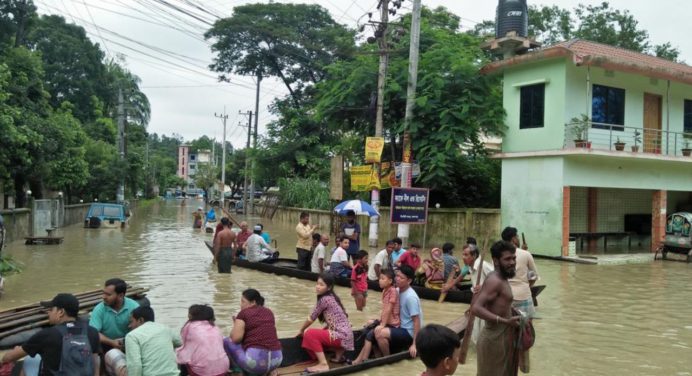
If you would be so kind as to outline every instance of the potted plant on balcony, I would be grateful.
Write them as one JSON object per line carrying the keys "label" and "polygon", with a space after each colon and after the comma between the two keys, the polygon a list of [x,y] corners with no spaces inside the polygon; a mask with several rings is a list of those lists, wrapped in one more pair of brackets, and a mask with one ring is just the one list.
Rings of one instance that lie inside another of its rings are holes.
{"label": "potted plant on balcony", "polygon": [[591,144],[592,143],[588,142],[587,133],[591,123],[591,119],[585,114],[581,114],[580,117],[575,117],[570,120],[571,125],[574,138],[575,147],[580,148],[590,148]]}
{"label": "potted plant on balcony", "polygon": [[634,145],[632,146],[631,147],[632,152],[638,152],[639,150],[639,145],[642,141],[641,136],[641,132],[640,132],[637,130],[635,130],[634,137]]}
{"label": "potted plant on balcony", "polygon": [[619,139],[619,137],[617,137],[617,139],[614,145],[617,151],[623,151],[624,149],[626,144]]}
{"label": "potted plant on balcony", "polygon": [[690,142],[689,137],[692,137],[692,136],[689,136],[685,135],[684,146],[684,147],[681,151],[684,157],[685,156],[690,156],[692,153],[692,148],[690,148]]}
{"label": "potted plant on balcony", "polygon": [[653,153],[656,154],[661,154],[661,140],[659,139],[653,139],[652,141],[653,149]]}

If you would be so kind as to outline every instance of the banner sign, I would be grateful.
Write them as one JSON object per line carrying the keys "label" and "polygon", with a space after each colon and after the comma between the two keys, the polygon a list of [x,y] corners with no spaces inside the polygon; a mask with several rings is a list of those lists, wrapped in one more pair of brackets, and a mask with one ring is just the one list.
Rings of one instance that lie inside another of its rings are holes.
{"label": "banner sign", "polygon": [[353,166],[350,168],[351,192],[361,191],[369,191],[369,187],[371,179],[372,167],[371,165],[365,165],[363,166]]}
{"label": "banner sign", "polygon": [[384,146],[384,137],[367,137],[365,144],[365,163],[379,163],[381,160],[381,156]]}
{"label": "banner sign", "polygon": [[382,190],[400,186],[400,181],[396,177],[395,169],[391,162],[382,162],[380,165],[380,189]]}
{"label": "banner sign", "polygon": [[[412,178],[417,178],[420,174],[420,165],[418,162],[414,161],[412,164],[411,170]],[[401,180],[401,162],[396,162],[395,165],[395,174],[396,180]]]}
{"label": "banner sign", "polygon": [[390,221],[391,223],[425,224],[427,221],[427,217],[429,197],[429,190],[425,188],[407,188],[393,187],[391,197],[391,207]]}

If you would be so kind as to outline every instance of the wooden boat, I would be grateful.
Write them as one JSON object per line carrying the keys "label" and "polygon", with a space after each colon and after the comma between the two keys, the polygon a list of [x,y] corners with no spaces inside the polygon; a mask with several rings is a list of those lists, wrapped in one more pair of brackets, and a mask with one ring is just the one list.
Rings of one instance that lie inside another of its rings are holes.
{"label": "wooden boat", "polygon": [[[316,281],[318,277],[317,273],[298,269],[296,260],[280,258],[275,260],[271,263],[259,262],[252,262],[236,258],[234,262],[234,266],[245,268],[281,275],[302,279]],[[462,290],[449,291],[445,301],[450,302],[470,304],[472,296],[471,285],[467,284],[462,286]],[[440,290],[427,288],[420,286],[411,286],[415,290],[420,299],[433,300],[437,301],[440,295]],[[539,305],[536,298],[546,286],[540,285],[531,287],[534,305]],[[350,279],[337,277],[335,281],[337,285],[345,287],[351,287],[350,283]],[[368,289],[376,291],[382,291],[376,281],[368,281]],[[211,250],[213,246],[210,241],[205,241],[206,246]]]}
{"label": "wooden boat", "polygon": [[[0,350],[10,349],[23,343],[34,334],[43,328],[49,326],[47,310],[36,303],[8,309],[0,312]],[[98,289],[77,294],[75,294],[80,303],[80,319],[88,320],[89,315],[96,305],[102,301],[102,289]],[[146,297],[147,288],[128,287],[126,296],[135,300],[142,305],[148,305],[149,303]]]}
{"label": "wooden boat", "polygon": [[[302,339],[297,337],[279,339],[282,345],[283,362],[281,366],[278,370],[280,375],[287,375],[292,374],[299,375],[308,367],[317,363],[311,360],[306,352],[302,349],[301,344]],[[367,369],[395,363],[411,357],[407,349],[384,357],[370,359],[362,363],[356,365],[336,364],[330,364],[330,370],[324,372],[314,373],[315,375],[328,376],[344,375],[362,372]],[[355,359],[362,348],[365,340],[365,334],[363,330],[354,330],[355,347],[354,351],[346,352],[345,357],[349,359]],[[463,316],[446,325],[462,338],[466,326],[467,320],[466,316]]]}

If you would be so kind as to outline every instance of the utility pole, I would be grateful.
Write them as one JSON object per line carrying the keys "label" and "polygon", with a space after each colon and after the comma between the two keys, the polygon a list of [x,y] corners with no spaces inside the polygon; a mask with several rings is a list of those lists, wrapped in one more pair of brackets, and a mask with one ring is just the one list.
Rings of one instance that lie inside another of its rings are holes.
{"label": "utility pole", "polygon": [[[218,114],[214,113],[214,116],[221,119],[223,124],[222,149],[222,166],[221,187],[220,207],[225,208],[224,204],[225,184],[225,169],[226,165],[225,161],[226,157],[226,123],[228,116],[224,105],[224,111],[222,114]],[[214,160],[212,159],[210,163]]]}
{"label": "utility pole", "polygon": [[[413,0],[413,3],[410,44],[408,77],[407,92],[407,97],[404,124],[403,147],[401,178],[401,187],[406,188],[411,187],[411,173],[412,151],[411,137],[408,131],[413,117],[413,107],[415,104],[418,69],[420,33],[421,5],[421,0]],[[399,224],[397,231],[398,237],[406,242],[409,236],[409,224]]]}
{"label": "utility pole", "polygon": [[[257,148],[258,136],[258,115],[259,109],[260,89],[260,85],[262,77],[261,72],[257,71],[257,82],[255,104],[255,115],[253,148],[253,152],[257,153],[256,152]],[[252,162],[251,175],[250,191],[249,212],[254,215],[254,203],[255,181],[256,162],[256,158],[253,154]]]}
{"label": "utility pole", "polygon": [[253,111],[247,111],[244,113],[239,110],[239,114],[242,115],[248,116],[248,132],[246,148],[245,153],[245,170],[244,175],[243,198],[243,210],[245,215],[249,214],[247,208],[248,206],[248,177],[249,163],[250,143],[252,131],[252,123]]}
{"label": "utility pole", "polygon": [[[377,28],[377,33],[380,52],[377,92],[377,107],[375,127],[375,137],[383,137],[383,112],[384,92],[388,62],[388,47],[386,37],[388,23],[389,7],[389,0],[381,0],[379,5],[380,11],[380,23]],[[378,238],[379,216],[371,216],[370,219],[368,237],[368,243],[370,247],[377,247]],[[378,188],[371,191],[371,203],[375,210],[379,211],[380,199],[380,192]],[[375,163],[374,166],[378,180],[380,173],[380,163]]]}
{"label": "utility pole", "polygon": [[[125,119],[124,112],[123,95],[122,90],[120,87],[118,90],[118,104],[117,111],[118,133],[118,139],[119,153],[121,162],[124,162],[125,158]],[[116,202],[120,203],[124,202],[124,174],[122,174],[120,178],[120,182],[116,194]]]}

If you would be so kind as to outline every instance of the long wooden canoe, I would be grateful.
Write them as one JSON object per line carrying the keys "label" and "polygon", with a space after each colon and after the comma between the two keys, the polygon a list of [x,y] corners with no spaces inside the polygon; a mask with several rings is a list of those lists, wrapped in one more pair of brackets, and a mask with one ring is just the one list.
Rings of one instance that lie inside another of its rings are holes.
{"label": "long wooden canoe", "polygon": [[[0,312],[0,350],[5,349],[10,349],[23,343],[34,334],[43,328],[49,326],[47,310],[36,303],[8,309]],[[103,301],[102,295],[103,295],[102,289],[98,289],[81,293],[74,294],[80,304],[80,319],[88,320],[89,315],[96,305]],[[128,287],[126,295],[142,304],[149,304],[146,296],[147,288]]]}
{"label": "long wooden canoe", "polygon": [[[302,339],[298,337],[280,339],[282,346],[283,359],[281,367],[278,371],[280,375],[299,375],[308,367],[315,364],[301,347],[301,343]],[[368,369],[381,366],[395,363],[405,359],[409,359],[410,355],[408,349],[383,357],[370,359],[362,363],[356,365],[336,364],[330,364],[330,371],[315,373],[315,375],[326,376],[334,376],[358,373]],[[365,337],[363,330],[354,331],[355,347],[354,351],[346,352],[345,357],[349,359],[355,359],[364,345]],[[462,338],[467,322],[466,316],[463,316],[446,325]],[[421,371],[424,368],[421,363]]]}
{"label": "long wooden canoe", "polygon": [[[257,262],[252,262],[236,258],[234,262],[234,266],[270,273],[308,280],[316,281],[318,277],[318,273],[297,269],[297,260],[281,258],[275,260],[271,263]],[[462,286],[462,290],[449,291],[445,301],[452,302],[470,304],[472,296],[471,285],[467,284]],[[440,295],[440,290],[427,288],[420,286],[411,286],[416,292],[420,299],[432,300],[437,301]],[[540,285],[531,287],[534,303],[535,306],[539,305],[536,298],[546,286]],[[345,287],[350,287],[350,279],[336,277],[336,284]],[[368,281],[368,289],[376,291],[382,291],[376,281]],[[213,247],[211,241],[205,241],[205,244],[211,251]]]}

